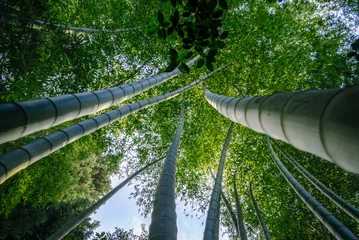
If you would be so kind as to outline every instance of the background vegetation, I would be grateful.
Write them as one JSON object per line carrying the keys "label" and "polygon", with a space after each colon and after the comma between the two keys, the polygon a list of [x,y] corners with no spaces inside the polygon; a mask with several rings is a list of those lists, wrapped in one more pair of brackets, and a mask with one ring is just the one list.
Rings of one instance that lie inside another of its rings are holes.
{"label": "background vegetation", "polygon": [[[173,48],[183,52],[181,38],[174,34],[164,40],[157,36],[146,34],[146,26],[153,21],[153,15],[160,11],[168,18],[174,10],[170,2],[150,0],[55,1],[51,0],[6,0],[0,2],[1,11],[29,18],[61,24],[93,28],[115,29],[139,27],[135,30],[115,35],[108,34],[88,36],[64,34],[61,30],[49,27],[39,30],[29,28],[24,21],[16,25],[0,24],[0,102],[24,101],[38,98],[105,88],[133,81],[163,71],[171,62],[169,50]],[[228,10],[223,12],[223,31],[229,31],[228,38],[224,42],[227,47],[220,49],[213,66],[217,67],[229,63],[233,64],[204,83],[214,93],[230,96],[257,96],[278,92],[345,87],[359,83],[357,61],[347,57],[351,44],[356,38],[358,26],[358,6],[356,1],[300,1],[228,0]],[[176,127],[180,109],[179,98],[174,98],[149,109],[139,112],[75,142],[22,171],[0,186],[0,239],[44,239],[62,224],[110,190],[110,175],[120,174],[165,155]],[[246,226],[250,237],[257,238],[259,226],[249,195],[249,181],[253,181],[255,197],[262,211],[270,232],[274,239],[322,239],[320,223],[295,194],[278,171],[266,148],[264,136],[243,127],[235,125],[224,174],[223,188],[229,200],[234,203],[233,174],[237,174],[237,185],[240,192]],[[212,180],[208,170],[216,171],[222,145],[230,122],[215,111],[204,99],[202,89],[198,87],[186,93],[186,117],[178,161],[177,182],[177,196],[189,205],[188,215],[201,216],[207,210]],[[289,152],[309,171],[334,191],[355,206],[359,206],[359,177],[314,156],[297,150],[286,144],[280,144]],[[142,214],[147,215],[151,211],[153,195],[160,166],[139,178],[142,184],[136,186],[132,195],[136,200]],[[181,75],[135,98],[131,102],[178,88],[207,73],[208,69],[204,68],[192,68],[190,74]],[[358,236],[359,230],[358,225],[332,204],[294,170],[289,163],[283,161],[298,180],[326,207]],[[99,238],[93,234],[98,223],[89,219],[69,235],[74,239]],[[72,123],[64,124],[0,146],[0,154],[4,152]],[[222,209],[221,226],[231,237],[236,234],[223,204]],[[118,229],[112,236],[130,236],[134,233]]]}

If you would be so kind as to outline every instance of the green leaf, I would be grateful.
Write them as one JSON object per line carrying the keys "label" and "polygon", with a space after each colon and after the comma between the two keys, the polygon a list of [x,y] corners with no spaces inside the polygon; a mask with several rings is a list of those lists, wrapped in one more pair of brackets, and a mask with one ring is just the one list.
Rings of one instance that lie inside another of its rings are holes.
{"label": "green leaf", "polygon": [[206,11],[207,9],[210,13],[211,12],[216,8],[217,4],[217,0],[212,0],[208,2],[207,1],[206,7]]}
{"label": "green leaf", "polygon": [[158,18],[158,14],[154,14],[152,17],[153,21],[156,25],[160,25]]}
{"label": "green leaf", "polygon": [[181,46],[185,49],[191,49],[193,47],[190,45],[184,44]]}
{"label": "green leaf", "polygon": [[177,0],[177,2],[179,5],[183,5],[183,4],[182,0]]}
{"label": "green leaf", "polygon": [[165,72],[170,72],[174,70],[177,66],[172,64],[170,64],[165,70]]}
{"label": "green leaf", "polygon": [[167,35],[169,36],[174,32],[175,28],[175,26],[172,26],[168,28],[167,31]]}
{"label": "green leaf", "polygon": [[176,28],[176,30],[180,37],[183,38],[184,37],[184,33],[182,29],[180,28]]}
{"label": "green leaf", "polygon": [[222,16],[223,12],[223,10],[218,10],[214,12],[213,11],[212,16],[214,18],[220,18]]}
{"label": "green leaf", "polygon": [[359,61],[359,54],[356,54],[355,57],[356,60]]}
{"label": "green leaf", "polygon": [[196,66],[197,68],[201,68],[203,65],[204,67],[205,61],[202,57],[201,59],[199,59]]}
{"label": "green leaf", "polygon": [[187,73],[188,74],[190,70],[188,66],[184,63],[180,63],[179,67],[178,65],[179,70],[183,73]]}
{"label": "green leaf", "polygon": [[159,24],[161,24],[161,26],[164,22],[164,18],[163,14],[159,11],[158,10],[157,17]]}
{"label": "green leaf", "polygon": [[146,33],[149,34],[154,34],[157,30],[157,25],[153,24],[155,23],[151,23],[147,25],[146,28]]}
{"label": "green leaf", "polygon": [[177,0],[171,0],[171,5],[175,8],[176,8]]}
{"label": "green leaf", "polygon": [[225,31],[221,33],[220,38],[221,40],[222,38],[222,40],[227,38],[229,33],[228,31]]}
{"label": "green leaf", "polygon": [[181,15],[184,17],[189,17],[191,14],[191,12],[185,12]]}
{"label": "green leaf", "polygon": [[190,52],[186,54],[184,58],[185,59],[189,59],[193,54],[193,52]]}
{"label": "green leaf", "polygon": [[206,46],[210,44],[210,41],[200,41],[199,44],[201,46]]}
{"label": "green leaf", "polygon": [[188,4],[189,2],[190,6],[195,7],[199,6],[198,5],[198,0],[188,0]]}
{"label": "green leaf", "polygon": [[160,28],[157,30],[157,34],[159,38],[164,39],[166,38],[166,30],[162,28]]}
{"label": "green leaf", "polygon": [[221,41],[217,41],[217,44],[218,48],[223,48],[221,49],[225,48],[225,43]]}
{"label": "green leaf", "polygon": [[219,4],[222,9],[228,9],[228,6],[226,0],[219,0]]}
{"label": "green leaf", "polygon": [[182,42],[185,44],[191,44],[195,41],[194,40],[189,38],[186,38],[182,39]]}
{"label": "green leaf", "polygon": [[171,64],[175,64],[174,65],[177,63],[178,52],[174,49],[170,49],[170,54]]}
{"label": "green leaf", "polygon": [[214,70],[212,62],[208,62],[207,60],[206,65],[207,69],[212,72]]}
{"label": "green leaf", "polygon": [[356,52],[349,52],[347,55],[347,57],[354,57],[356,54]]}

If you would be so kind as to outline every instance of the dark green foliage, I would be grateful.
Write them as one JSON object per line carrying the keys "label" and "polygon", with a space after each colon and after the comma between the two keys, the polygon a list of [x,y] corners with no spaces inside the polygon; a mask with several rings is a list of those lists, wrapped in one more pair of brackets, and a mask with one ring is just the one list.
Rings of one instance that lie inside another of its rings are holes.
{"label": "dark green foliage", "polygon": [[[175,1],[171,0],[171,3],[175,10],[170,16],[170,20],[171,24],[167,26],[164,24],[163,15],[160,11],[154,16],[156,25],[158,25],[157,34],[159,38],[164,39],[169,36],[175,31],[177,32],[183,44],[182,49],[190,51],[194,49],[199,54],[204,57],[206,62],[209,60],[210,62],[206,64],[208,70],[213,70],[213,56],[208,57],[205,53],[208,49],[226,48],[223,42],[215,40],[219,38],[223,40],[227,38],[228,34],[228,31],[219,32],[222,26],[223,26],[221,18],[224,12],[223,10],[228,8],[227,4],[224,0],[220,1],[220,7],[223,9],[218,9],[217,0],[208,1],[204,0],[188,0],[188,2],[184,4],[179,4]],[[171,60],[170,64],[166,69],[166,71],[170,71],[174,69],[173,66],[178,66],[181,71],[188,74],[187,67],[181,66],[183,59],[178,61],[173,61],[172,56],[174,54],[170,52]],[[152,35],[153,23],[150,23],[147,27],[147,32]]]}

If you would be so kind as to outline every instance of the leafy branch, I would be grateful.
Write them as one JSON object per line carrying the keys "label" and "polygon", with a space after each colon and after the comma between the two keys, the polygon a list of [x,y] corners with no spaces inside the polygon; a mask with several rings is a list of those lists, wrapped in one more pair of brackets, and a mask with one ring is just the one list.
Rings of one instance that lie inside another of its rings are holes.
{"label": "leafy branch", "polygon": [[176,32],[181,39],[183,52],[180,55],[176,49],[170,49],[170,63],[166,70],[168,72],[174,70],[177,66],[181,72],[189,73],[189,67],[183,62],[188,59],[196,52],[202,57],[197,63],[197,68],[202,68],[205,64],[208,70],[213,71],[213,63],[216,62],[215,56],[218,54],[219,50],[226,47],[224,41],[228,36],[228,31],[222,31],[222,17],[224,10],[229,9],[226,0],[189,0],[185,3],[180,0],[171,0],[171,4],[175,9],[169,17],[169,21],[165,20],[163,13],[159,12],[153,16],[153,21],[147,25],[147,34],[153,34],[157,33],[158,37],[164,40],[175,32]]}

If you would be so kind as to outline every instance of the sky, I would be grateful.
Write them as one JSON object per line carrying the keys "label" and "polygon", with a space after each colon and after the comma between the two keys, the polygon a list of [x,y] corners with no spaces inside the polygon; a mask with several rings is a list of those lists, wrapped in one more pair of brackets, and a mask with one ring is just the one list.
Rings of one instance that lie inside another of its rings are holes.
{"label": "sky", "polygon": [[[127,230],[133,228],[135,234],[141,234],[141,224],[145,222],[147,231],[150,223],[150,216],[143,218],[138,211],[138,207],[136,204],[134,199],[129,199],[130,193],[135,190],[133,188],[136,183],[135,182],[129,186],[126,186],[117,193],[104,205],[94,214],[90,217],[101,222],[100,227],[96,229],[97,232],[108,231],[114,232],[116,226],[117,227]],[[176,203],[178,234],[177,236],[179,240],[198,240],[203,238],[204,227],[201,223],[205,221],[205,216],[201,219],[186,217],[183,213],[184,205],[181,201],[177,200]],[[111,177],[111,182],[112,188],[121,182],[120,181],[117,176]],[[222,239],[228,239],[225,235]]]}

